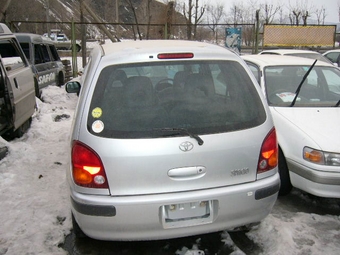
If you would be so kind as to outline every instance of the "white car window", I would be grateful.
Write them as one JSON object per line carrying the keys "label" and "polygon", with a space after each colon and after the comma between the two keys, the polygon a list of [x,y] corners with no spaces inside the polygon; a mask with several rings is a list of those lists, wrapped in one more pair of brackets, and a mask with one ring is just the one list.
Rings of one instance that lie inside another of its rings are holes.
{"label": "white car window", "polygon": [[340,81],[340,71],[336,68],[318,66],[313,68],[302,85],[296,97],[296,92],[298,88],[309,68],[308,66],[282,66],[280,72],[277,72],[278,66],[268,67],[265,70],[265,83],[267,98],[270,105],[285,106],[290,106],[295,97],[295,106],[313,107],[316,106],[334,106],[339,101]]}

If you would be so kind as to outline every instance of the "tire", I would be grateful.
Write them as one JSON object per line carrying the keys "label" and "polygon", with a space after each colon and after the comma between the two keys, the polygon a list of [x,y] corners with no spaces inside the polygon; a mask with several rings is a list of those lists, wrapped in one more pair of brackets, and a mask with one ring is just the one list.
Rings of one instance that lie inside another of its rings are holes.
{"label": "tire", "polygon": [[27,119],[22,125],[15,130],[11,129],[13,130],[9,131],[2,136],[6,141],[10,141],[16,138],[19,138],[23,136],[27,131],[30,127],[31,126],[32,118]]}
{"label": "tire", "polygon": [[278,165],[281,183],[280,189],[279,192],[279,196],[284,196],[289,194],[292,189],[292,185],[290,179],[289,170],[286,161],[285,157],[281,149],[279,149],[279,165]]}
{"label": "tire", "polygon": [[84,238],[88,237],[86,235],[81,229],[76,221],[74,216],[73,213],[71,213],[72,219],[73,232],[76,238]]}
{"label": "tire", "polygon": [[35,96],[40,99],[41,99],[41,96],[42,94],[38,84],[38,82],[35,78],[34,82],[35,88]]}
{"label": "tire", "polygon": [[60,71],[58,75],[57,86],[59,86],[60,87],[64,85],[65,83],[64,74],[61,72]]}
{"label": "tire", "polygon": [[77,44],[76,44],[75,48],[76,46],[76,52],[80,52],[81,50],[81,46]]}

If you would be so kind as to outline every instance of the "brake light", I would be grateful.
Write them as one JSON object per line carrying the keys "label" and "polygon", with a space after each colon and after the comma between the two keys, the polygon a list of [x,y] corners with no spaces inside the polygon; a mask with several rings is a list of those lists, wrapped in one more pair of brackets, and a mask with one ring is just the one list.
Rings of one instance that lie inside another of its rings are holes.
{"label": "brake light", "polygon": [[104,168],[100,158],[93,150],[84,144],[78,141],[74,141],[72,148],[72,169],[73,179],[76,184],[80,186],[91,188],[108,188],[108,184]]}
{"label": "brake light", "polygon": [[262,145],[260,154],[259,159],[257,173],[262,173],[270,170],[276,167],[278,163],[278,147],[276,133],[275,128],[273,128],[266,137]]}
{"label": "brake light", "polygon": [[176,59],[193,58],[194,56],[194,54],[192,53],[161,53],[157,55],[158,59]]}

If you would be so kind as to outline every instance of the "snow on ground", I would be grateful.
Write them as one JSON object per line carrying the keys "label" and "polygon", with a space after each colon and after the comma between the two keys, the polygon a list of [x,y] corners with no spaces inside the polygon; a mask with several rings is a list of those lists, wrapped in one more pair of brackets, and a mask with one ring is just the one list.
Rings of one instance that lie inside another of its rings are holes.
{"label": "snow on ground", "polygon": [[[63,249],[58,247],[63,242],[66,235],[70,233],[71,228],[70,209],[65,172],[68,163],[69,147],[69,134],[77,98],[75,94],[67,94],[63,88],[51,86],[43,90],[43,101],[38,100],[38,109],[34,115],[31,128],[23,137],[9,142],[0,139],[0,143],[6,144],[9,149],[9,153],[0,163],[0,255],[39,254],[47,255],[52,254],[68,254]],[[264,255],[325,254],[340,254],[340,221],[339,216],[311,214],[286,210],[282,208],[274,208],[273,212],[256,228],[248,233],[248,237],[261,247]],[[234,244],[226,231],[221,237],[223,242],[234,250],[233,255],[245,254],[242,249]],[[183,255],[198,254],[195,247],[178,247],[178,254]]]}
{"label": "snow on ground", "polygon": [[31,128],[24,136],[9,143],[2,140],[9,148],[9,154],[0,163],[0,240],[0,254],[66,254],[63,250],[57,245],[63,242],[65,235],[69,233],[71,227],[69,203],[65,178],[65,169],[67,165],[67,157],[69,149],[68,142],[69,133],[75,106],[77,101],[76,95],[66,93],[63,88],[53,86],[43,90],[43,102],[37,99],[39,109],[35,113]]}

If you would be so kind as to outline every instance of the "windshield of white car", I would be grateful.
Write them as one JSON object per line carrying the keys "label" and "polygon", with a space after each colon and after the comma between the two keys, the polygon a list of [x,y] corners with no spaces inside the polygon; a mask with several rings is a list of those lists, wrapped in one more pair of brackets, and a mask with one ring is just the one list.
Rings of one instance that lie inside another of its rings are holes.
{"label": "windshield of white car", "polygon": [[312,59],[316,60],[315,59],[326,62],[332,64],[333,64],[330,60],[321,54],[319,53],[313,52],[315,53],[311,52],[313,53],[290,53],[285,55],[292,56],[296,56]]}
{"label": "windshield of white car", "polygon": [[[321,66],[314,66],[302,85],[299,93],[294,104],[297,107],[334,107],[340,99],[340,71],[337,67]],[[297,89],[307,71],[309,70],[310,66],[305,66],[291,65],[289,66],[270,66],[265,68],[264,71],[265,85],[266,95],[269,105],[286,107],[290,107],[296,95]]]}
{"label": "windshield of white car", "polygon": [[164,61],[149,63],[135,63],[123,65],[114,65],[105,67],[101,72],[96,82],[95,90],[92,97],[88,117],[88,131],[97,136],[116,138],[155,138],[167,136],[191,136],[201,143],[199,135],[234,131],[254,127],[262,124],[267,117],[259,95],[254,84],[251,80],[244,67],[235,61],[193,61]]}

